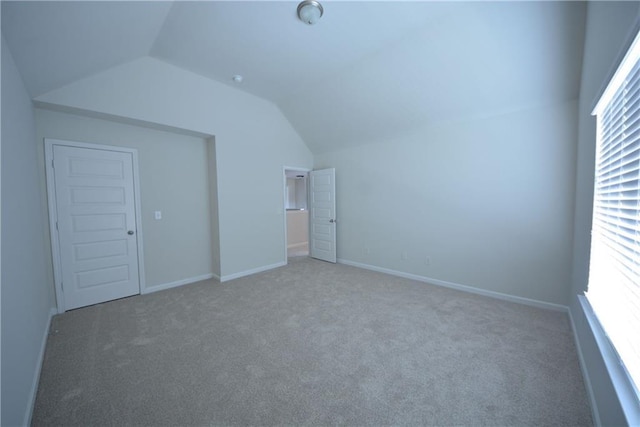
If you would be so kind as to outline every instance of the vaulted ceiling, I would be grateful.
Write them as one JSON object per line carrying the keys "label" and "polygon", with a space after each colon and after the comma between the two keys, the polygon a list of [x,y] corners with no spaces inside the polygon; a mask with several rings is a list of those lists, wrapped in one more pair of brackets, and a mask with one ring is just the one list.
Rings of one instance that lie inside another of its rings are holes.
{"label": "vaulted ceiling", "polygon": [[[106,69],[147,55],[275,102],[314,152],[379,140],[429,124],[534,107],[577,99],[579,89],[586,8],[584,2],[513,2],[325,1],[323,18],[311,27],[296,19],[297,1],[242,1],[110,2],[82,1],[2,2],[2,32],[30,93],[35,97]],[[235,73],[245,77],[240,86],[231,81]]]}

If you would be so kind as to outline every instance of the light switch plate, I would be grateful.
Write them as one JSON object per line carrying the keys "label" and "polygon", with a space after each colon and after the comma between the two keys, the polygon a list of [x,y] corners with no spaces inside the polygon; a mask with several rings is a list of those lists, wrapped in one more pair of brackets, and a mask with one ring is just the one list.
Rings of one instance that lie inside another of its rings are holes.
{"label": "light switch plate", "polygon": [[155,211],[154,213],[156,221],[157,220],[161,220],[162,218],[162,212],[160,211]]}

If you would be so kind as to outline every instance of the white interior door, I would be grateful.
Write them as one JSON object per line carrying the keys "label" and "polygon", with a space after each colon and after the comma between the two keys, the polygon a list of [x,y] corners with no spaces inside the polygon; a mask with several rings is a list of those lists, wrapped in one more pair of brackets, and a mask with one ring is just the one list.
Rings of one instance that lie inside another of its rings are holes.
{"label": "white interior door", "polygon": [[336,262],[336,214],[335,191],[335,167],[330,169],[316,170],[310,172],[309,196],[310,208],[310,239],[309,246],[311,257],[334,263]]}
{"label": "white interior door", "polygon": [[133,167],[133,154],[129,152],[82,148],[62,145],[53,145],[53,170],[55,194],[55,202],[61,283],[65,310],[71,309],[129,296],[140,293]]}

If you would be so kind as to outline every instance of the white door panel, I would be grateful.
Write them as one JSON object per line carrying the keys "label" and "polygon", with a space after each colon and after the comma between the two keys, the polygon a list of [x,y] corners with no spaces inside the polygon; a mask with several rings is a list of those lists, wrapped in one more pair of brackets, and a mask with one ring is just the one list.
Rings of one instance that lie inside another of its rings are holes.
{"label": "white door panel", "polygon": [[55,199],[61,276],[65,310],[71,309],[133,295],[140,292],[138,269],[137,237],[132,153],[126,152],[53,145],[53,163],[55,186]]}
{"label": "white door panel", "polygon": [[329,169],[310,171],[309,197],[310,205],[310,257],[336,263],[336,217],[335,194],[335,168]]}

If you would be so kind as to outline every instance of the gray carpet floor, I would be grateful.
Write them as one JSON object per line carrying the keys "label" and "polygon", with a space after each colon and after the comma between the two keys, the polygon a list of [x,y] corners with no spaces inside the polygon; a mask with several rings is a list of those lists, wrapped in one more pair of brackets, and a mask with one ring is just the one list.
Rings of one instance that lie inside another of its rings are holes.
{"label": "gray carpet floor", "polygon": [[33,425],[390,425],[545,425],[593,425],[567,315],[461,292],[342,265],[335,265],[306,258],[292,258],[285,267],[224,283],[209,281],[79,309],[54,317],[48,342],[32,421]]}

